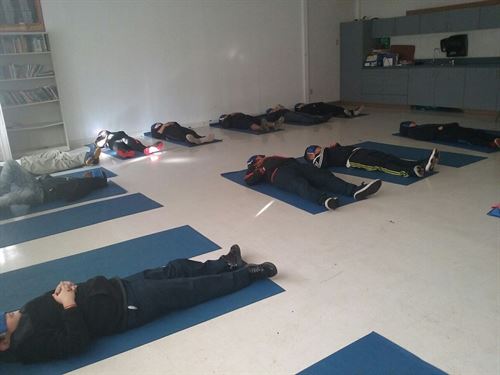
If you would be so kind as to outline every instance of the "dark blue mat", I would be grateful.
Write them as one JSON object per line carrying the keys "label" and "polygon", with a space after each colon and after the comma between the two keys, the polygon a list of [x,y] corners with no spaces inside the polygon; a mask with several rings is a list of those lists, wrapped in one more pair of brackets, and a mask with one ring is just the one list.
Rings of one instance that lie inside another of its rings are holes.
{"label": "dark blue mat", "polygon": [[270,130],[266,132],[257,132],[250,129],[248,129],[226,128],[222,127],[219,122],[215,122],[217,123],[212,123],[208,124],[212,127],[219,128],[221,129],[239,132],[256,135],[260,135],[272,133],[284,130],[285,129],[280,129]]}
{"label": "dark blue mat", "polygon": [[82,178],[87,172],[91,172],[93,176],[97,176],[98,177],[102,175],[103,174],[99,172],[103,170],[108,178],[116,177],[117,175],[113,172],[105,168],[101,167],[96,167],[98,168],[85,168],[75,172],[73,171],[69,171],[66,173],[62,173],[52,174],[56,177],[61,177]]}
{"label": "dark blue mat", "polygon": [[[223,140],[219,139],[215,139],[211,142],[209,142],[197,144],[190,143],[186,141],[181,141],[169,139],[165,139],[167,140],[162,140],[164,141],[187,147],[193,147],[205,145],[213,143],[221,142]],[[157,139],[152,137],[151,132],[146,132],[145,131],[144,136],[149,137],[153,139]]]}
{"label": "dark blue mat", "polygon": [[321,375],[331,374],[354,375],[410,374],[413,375],[444,375],[446,373],[426,362],[394,343],[374,332],[358,340],[299,373],[302,375],[316,374]]}
{"label": "dark blue mat", "polygon": [[[368,141],[355,145],[357,146],[369,149],[373,149],[392,154],[401,158],[414,160],[425,159],[429,157],[431,149],[427,149],[417,148],[395,145],[373,142]],[[486,157],[440,151],[440,156],[439,165],[443,165],[458,168],[486,159]]]}
{"label": "dark blue mat", "polygon": [[[188,226],[183,226],[64,258],[6,273],[0,275],[0,292],[2,296],[0,303],[0,310],[7,311],[16,309],[28,300],[54,288],[60,280],[83,281],[96,275],[123,277],[145,269],[158,267],[173,259],[193,257],[219,249],[219,246]],[[78,356],[63,360],[33,365],[11,364],[0,364],[0,372],[7,374],[59,374],[71,371],[140,346],[266,298],[285,291],[271,280],[261,280],[240,291],[182,311],[172,313],[147,325],[118,335],[110,336],[96,340],[88,351]]]}
{"label": "dark blue mat", "polygon": [[491,216],[496,217],[500,217],[500,209],[498,208],[494,208],[488,212],[488,215]]}
{"label": "dark blue mat", "polygon": [[[110,197],[126,193],[127,191],[112,181],[108,181],[108,186],[104,188],[94,190],[86,196],[76,201],[72,202],[68,202],[61,200],[55,201],[32,207],[25,214],[23,211],[23,215],[36,213],[50,210],[63,207],[70,206],[74,204]],[[2,210],[0,213],[0,220],[10,219],[17,216],[9,210]],[[69,175],[64,175],[65,177]],[[1,228],[0,231],[1,234]]]}
{"label": "dark blue mat", "polygon": [[[221,176],[238,184],[245,187],[269,196],[278,200],[282,201],[312,214],[316,214],[327,211],[325,207],[300,197],[300,196],[281,190],[268,183],[262,183],[250,186],[245,183],[244,178],[247,170],[240,170],[242,171],[229,172],[221,174]],[[338,195],[339,201],[341,206],[356,202],[354,198],[340,195]]]}
{"label": "dark blue mat", "polygon": [[[496,152],[500,150],[499,148],[492,148],[483,146],[475,145],[470,144],[465,142],[450,142],[435,140],[430,141],[426,141],[426,142],[445,145],[449,146],[454,147],[470,150],[486,153],[491,153]],[[484,131],[500,137],[500,131],[496,131],[483,129]],[[399,132],[391,134],[393,135],[405,138],[409,138],[407,137],[401,136]]]}
{"label": "dark blue mat", "polygon": [[154,201],[139,193],[132,194],[96,202],[21,220],[10,222],[0,225],[0,248],[48,236],[114,219],[157,208],[162,207],[162,205]]}

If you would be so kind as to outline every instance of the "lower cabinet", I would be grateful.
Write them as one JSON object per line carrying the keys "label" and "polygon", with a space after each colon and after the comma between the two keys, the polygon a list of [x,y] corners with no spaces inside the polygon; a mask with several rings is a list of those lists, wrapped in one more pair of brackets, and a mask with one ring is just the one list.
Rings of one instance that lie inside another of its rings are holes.
{"label": "lower cabinet", "polygon": [[434,106],[439,107],[459,108],[463,108],[464,104],[464,92],[465,72],[465,68],[445,68],[435,68]]}
{"label": "lower cabinet", "polygon": [[408,69],[404,68],[396,69],[388,68],[372,68],[374,69],[367,68],[362,70],[362,98],[364,102],[388,104],[407,104],[408,76]]}
{"label": "lower cabinet", "polygon": [[464,105],[465,108],[482,110],[497,110],[500,98],[500,68],[470,68],[466,70],[465,77],[465,82]]}
{"label": "lower cabinet", "polygon": [[434,68],[413,68],[409,70],[408,99],[408,104],[412,105],[433,106],[434,104]]}

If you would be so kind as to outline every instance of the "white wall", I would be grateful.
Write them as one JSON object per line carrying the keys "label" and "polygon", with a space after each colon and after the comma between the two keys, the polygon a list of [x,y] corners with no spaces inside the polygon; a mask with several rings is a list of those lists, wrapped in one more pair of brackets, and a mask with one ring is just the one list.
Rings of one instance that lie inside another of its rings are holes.
{"label": "white wall", "polygon": [[307,5],[307,18],[308,30],[307,34],[309,55],[308,58],[308,77],[310,92],[308,101],[312,102],[319,101],[332,101],[340,99],[340,22],[352,21],[355,17],[355,4],[354,0],[308,0]]}
{"label": "white wall", "polygon": [[53,57],[64,117],[67,124],[70,141],[74,146],[94,138],[99,129],[124,130],[133,134],[147,130],[152,122],[169,120],[196,126],[227,112],[238,111],[256,113],[276,103],[291,105],[302,100],[303,84],[301,0],[106,0],[100,1],[78,0],[42,0],[42,8],[53,51]]}

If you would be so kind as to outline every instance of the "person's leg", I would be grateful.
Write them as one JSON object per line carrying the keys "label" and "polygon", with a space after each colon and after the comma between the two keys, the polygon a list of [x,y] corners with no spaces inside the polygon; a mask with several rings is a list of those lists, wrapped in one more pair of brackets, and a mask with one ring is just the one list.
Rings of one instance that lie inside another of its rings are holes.
{"label": "person's leg", "polygon": [[121,139],[123,143],[123,144],[127,145],[129,149],[139,152],[144,153],[144,150],[148,147],[143,144],[139,140],[134,138],[127,135],[126,135]]}
{"label": "person's leg", "polygon": [[317,168],[309,164],[300,164],[296,167],[300,170],[300,175],[304,177],[308,182],[316,188],[342,195],[348,196],[352,196],[358,187],[337,177],[329,170]]}
{"label": "person's leg", "polygon": [[0,172],[0,193],[5,193],[11,191],[11,184],[15,184],[19,187],[28,187],[35,186],[37,183],[36,178],[32,175],[25,169],[19,165],[16,161],[12,160],[7,160],[4,164]]}
{"label": "person's leg", "polygon": [[449,139],[454,140],[463,141],[474,145],[490,147],[497,137],[480,129],[477,129],[462,127],[458,125],[456,127],[450,128],[445,128],[442,133]]}
{"label": "person's leg", "polygon": [[334,117],[353,117],[353,114],[348,110],[343,107],[337,106],[332,104],[322,103],[318,103],[318,113],[321,115],[330,115]]}
{"label": "person's leg", "polygon": [[39,175],[48,174],[56,172],[80,167],[85,164],[85,157],[87,153],[87,150],[83,149],[78,151],[68,152],[53,150],[47,151],[39,154],[23,156],[18,161],[21,166],[31,173]]}
{"label": "person's leg", "polygon": [[12,205],[38,205],[42,203],[43,196],[43,192],[36,178],[23,168],[14,160],[8,160],[4,164],[0,173],[0,209],[4,209],[8,208]]}
{"label": "person's leg", "polygon": [[389,154],[375,150],[363,149],[359,149],[349,158],[347,166],[351,168],[357,168],[364,169],[368,171],[378,171],[393,175],[405,177],[416,175],[414,170],[417,165],[422,166],[426,164],[424,160],[417,161],[401,159],[391,154]]}
{"label": "person's leg", "polygon": [[317,124],[328,121],[328,117],[324,116],[312,115],[307,113],[288,111],[284,112],[284,118],[286,123],[299,124]]}
{"label": "person's leg", "polygon": [[130,158],[135,157],[135,151],[126,144],[120,140],[119,141],[115,141],[113,145],[112,146],[113,151],[119,156],[123,158]]}

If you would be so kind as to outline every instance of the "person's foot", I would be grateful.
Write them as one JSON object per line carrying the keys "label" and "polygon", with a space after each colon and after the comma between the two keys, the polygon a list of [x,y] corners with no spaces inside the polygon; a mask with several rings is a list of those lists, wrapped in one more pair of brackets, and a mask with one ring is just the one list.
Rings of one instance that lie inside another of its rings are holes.
{"label": "person's foot", "polygon": [[495,138],[493,142],[496,148],[500,148],[500,138]]}
{"label": "person's foot", "polygon": [[262,118],[261,121],[260,125],[261,129],[261,131],[268,132],[269,130],[269,125],[268,121],[264,118]]}
{"label": "person's foot", "polygon": [[124,150],[116,150],[116,153],[119,157],[124,158],[131,158],[135,157],[135,151],[131,150],[126,151]]}
{"label": "person's foot", "polygon": [[209,133],[208,135],[203,138],[202,139],[202,143],[210,143],[214,141],[215,137],[213,133]]}
{"label": "person's foot", "polygon": [[261,264],[248,264],[247,267],[250,277],[251,281],[269,278],[275,276],[278,272],[276,267],[273,263],[269,262],[265,262]]}
{"label": "person's foot", "polygon": [[425,171],[428,172],[432,172],[437,164],[439,160],[439,152],[435,147],[432,151],[430,156],[429,157],[425,166]]}
{"label": "person's foot", "polygon": [[200,138],[198,138],[191,134],[187,134],[186,136],[186,140],[190,143],[195,144],[201,144],[202,142]]}
{"label": "person's foot", "polygon": [[88,166],[95,165],[99,163],[99,159],[101,152],[101,148],[97,146],[94,144],[90,144],[89,146],[89,150],[86,154],[85,156],[84,165]]}
{"label": "person's foot", "polygon": [[247,264],[242,258],[241,254],[241,250],[239,246],[240,245],[235,244],[231,246],[230,250],[227,254],[220,257],[220,259],[225,260],[228,265],[230,269],[230,270],[237,269]]}
{"label": "person's foot", "polygon": [[344,112],[345,116],[349,118],[354,117],[353,111],[352,111],[348,109],[344,109]]}
{"label": "person's foot", "polygon": [[160,142],[157,142],[153,145],[146,148],[145,147],[144,153],[145,155],[149,155],[153,153],[159,152],[163,149],[164,145],[163,142],[159,141]]}
{"label": "person's foot", "polygon": [[353,196],[356,200],[359,200],[367,198],[368,196],[373,194],[377,192],[380,188],[382,183],[381,180],[377,179],[367,184],[363,182],[360,186],[358,186]]}
{"label": "person's foot", "polygon": [[275,129],[283,129],[285,120],[284,116],[280,116],[276,122],[275,123]]}
{"label": "person's foot", "polygon": [[359,106],[352,111],[353,116],[359,116],[362,112],[364,110],[364,106],[362,105],[360,106]]}
{"label": "person's foot", "polygon": [[425,168],[421,165],[416,165],[413,169],[415,176],[420,178],[424,177],[425,173]]}
{"label": "person's foot", "polygon": [[325,200],[324,205],[328,210],[334,210],[339,207],[339,201],[338,197],[330,197]]}

